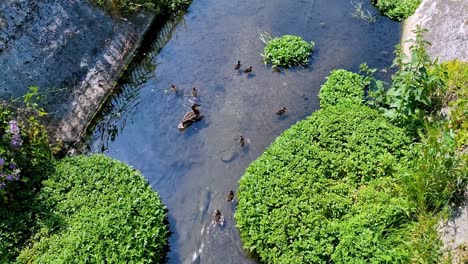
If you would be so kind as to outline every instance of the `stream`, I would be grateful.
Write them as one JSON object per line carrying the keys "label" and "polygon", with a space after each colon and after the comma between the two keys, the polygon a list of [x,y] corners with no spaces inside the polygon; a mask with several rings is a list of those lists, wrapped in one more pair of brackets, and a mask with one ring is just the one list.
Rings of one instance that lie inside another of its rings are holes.
{"label": "stream", "polygon": [[[392,63],[394,46],[400,41],[401,24],[379,16],[374,24],[351,16],[354,6],[349,0],[194,0],[187,13],[163,26],[148,51],[135,61],[91,131],[86,149],[90,153],[102,153],[127,163],[142,172],[167,206],[171,233],[168,263],[257,263],[243,248],[234,218],[235,202],[227,203],[226,196],[230,190],[236,191],[238,182],[248,165],[260,155],[271,142],[285,130],[319,108],[318,91],[331,70],[341,68],[358,72],[360,63],[367,62],[372,68],[387,69]],[[273,73],[270,66],[263,64],[261,55],[264,45],[258,37],[263,31],[275,36],[290,34],[302,36],[306,41],[315,41],[315,48],[308,68],[298,67]],[[194,102],[199,104],[203,119],[182,132],[177,129],[178,123]],[[223,226],[212,224],[212,214],[218,208],[226,219]],[[233,69],[238,59],[242,62],[242,69],[252,66],[254,71],[249,75]],[[383,69],[377,76],[388,80],[391,72]],[[241,135],[251,142],[242,148],[238,141]],[[195,100],[191,95],[191,87],[197,87],[200,95]],[[368,0],[364,0],[363,7],[377,14]],[[283,106],[287,107],[286,114],[280,117],[275,114]],[[177,94],[171,88],[171,84],[177,85]]]}

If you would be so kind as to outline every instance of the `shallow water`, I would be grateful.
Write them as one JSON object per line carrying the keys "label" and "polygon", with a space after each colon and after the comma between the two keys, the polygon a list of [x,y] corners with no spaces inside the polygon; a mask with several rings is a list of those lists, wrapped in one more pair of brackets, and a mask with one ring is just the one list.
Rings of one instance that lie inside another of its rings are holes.
{"label": "shallow water", "polygon": [[[233,217],[236,204],[225,202],[228,192],[237,188],[239,179],[247,167],[281,132],[319,108],[317,93],[331,69],[341,68],[357,71],[360,63],[367,62],[371,67],[386,68],[391,64],[393,47],[399,42],[400,24],[379,16],[375,25],[352,17],[353,5],[347,0],[314,1],[310,0],[194,0],[193,4],[178,24],[169,23],[162,31],[162,38],[156,40],[152,48],[135,66],[114,97],[91,133],[88,147],[91,152],[101,152],[130,164],[141,171],[169,208],[170,229],[173,233],[170,239],[169,263],[255,263],[242,248]],[[269,66],[264,66],[260,56],[264,44],[258,39],[261,32],[268,32],[274,36],[293,33],[317,44],[308,67],[272,72]],[[176,129],[179,121],[195,100],[189,94],[194,85],[199,91],[198,103],[205,119],[182,132]],[[224,227],[216,226],[211,222],[212,214],[218,208],[225,217]],[[253,66],[254,72],[248,76],[233,69],[237,60],[241,60],[244,67]],[[238,140],[241,135],[252,142],[241,149]],[[283,106],[287,107],[287,116],[279,117],[274,113]],[[179,88],[178,95],[170,90],[171,82]],[[375,12],[366,0],[363,7]],[[385,73],[380,73],[381,77],[387,77]]]}

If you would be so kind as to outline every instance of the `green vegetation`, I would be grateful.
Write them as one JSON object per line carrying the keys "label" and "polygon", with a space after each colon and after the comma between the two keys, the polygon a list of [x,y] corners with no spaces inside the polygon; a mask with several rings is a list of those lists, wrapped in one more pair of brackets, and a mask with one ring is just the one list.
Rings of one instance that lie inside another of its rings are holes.
{"label": "green vegetation", "polygon": [[321,109],[329,106],[347,102],[351,103],[362,104],[364,101],[364,91],[366,84],[365,79],[361,75],[344,70],[333,70],[327,80],[322,86],[319,95]]}
{"label": "green vegetation", "polygon": [[33,101],[37,94],[37,87],[31,87],[29,93],[24,96],[25,109],[17,108],[12,105],[0,104],[0,225],[0,263],[11,263],[14,256],[18,254],[22,246],[32,233],[35,224],[34,216],[31,212],[34,208],[32,204],[41,182],[50,173],[52,166],[52,153],[49,145],[48,138],[45,128],[39,122],[39,116],[42,112]]}
{"label": "green vegetation", "polygon": [[179,10],[185,9],[191,2],[191,0],[93,0],[96,4],[115,14],[125,14],[134,12],[140,10],[144,10],[156,12],[158,14],[173,13]]}
{"label": "green vegetation", "polygon": [[376,111],[365,106],[354,104],[338,104],[318,111],[305,120],[298,123],[282,134],[266,151],[262,156],[251,164],[242,178],[238,192],[239,202],[236,218],[245,247],[258,253],[262,260],[267,263],[324,263],[332,260],[338,263],[349,263],[348,259],[371,259],[375,262],[386,260],[391,263],[404,263],[409,257],[408,249],[403,242],[409,238],[403,233],[386,234],[386,228],[398,230],[404,229],[410,217],[410,201],[402,196],[402,191],[391,178],[410,143],[403,130],[392,125]]}
{"label": "green vegetation", "polygon": [[285,35],[280,37],[272,38],[268,33],[260,34],[260,39],[265,43],[264,54],[261,55],[264,57],[265,64],[269,63],[273,64],[273,67],[283,66],[284,67],[291,67],[295,65],[307,65],[310,56],[314,47],[314,42],[307,42],[300,37],[291,35]]}
{"label": "green vegetation", "polygon": [[468,147],[468,62],[463,62],[456,60],[442,63],[442,68],[444,73],[443,78],[446,84],[446,89],[442,91],[442,101],[446,103],[442,106],[447,108],[449,116],[449,127],[454,130],[456,136],[457,146],[461,149]]}
{"label": "green vegetation", "polygon": [[102,155],[95,155],[88,157],[82,156],[66,158],[58,163],[55,172],[45,181],[36,202],[43,207],[42,212],[38,219],[40,228],[40,232],[35,236],[31,247],[24,250],[18,258],[18,263],[51,263],[58,260],[65,263],[157,263],[163,259],[168,235],[168,230],[165,221],[166,214],[165,209],[158,196],[151,188],[139,172],[124,164]]}
{"label": "green vegetation", "polygon": [[140,173],[124,164],[101,155],[97,155],[89,157],[79,156],[58,161],[54,159],[45,128],[39,121],[44,112],[38,105],[37,101],[42,96],[37,87],[30,87],[30,92],[20,98],[24,102],[20,104],[18,99],[7,105],[0,105],[0,194],[0,263],[120,263],[125,262],[150,263],[161,262],[165,256],[168,232],[165,207]]}
{"label": "green vegetation", "polygon": [[[440,76],[441,69],[439,65],[429,57],[424,46],[431,44],[423,39],[423,35],[426,31],[418,26],[414,31],[415,37],[409,50],[411,56],[406,56],[402,51],[401,47],[397,47],[395,52],[397,56],[393,63],[392,67],[397,68],[397,72],[392,77],[392,83],[390,88],[386,92],[382,84],[370,89],[369,104],[378,108],[388,117],[400,126],[405,127],[414,134],[423,126],[424,120],[427,115],[439,110],[433,95],[440,93],[444,86],[443,80]],[[373,82],[379,84],[379,81]]]}
{"label": "green vegetation", "polygon": [[414,13],[420,4],[422,0],[370,0],[380,11],[382,13],[386,16],[394,20],[400,21],[405,19]]}
{"label": "green vegetation", "polygon": [[[423,36],[424,30],[416,28],[416,36],[407,58],[398,48],[393,67],[398,67],[389,89],[384,89],[385,83],[371,76],[377,70],[361,65],[362,78],[344,70],[333,71],[320,92],[321,110],[287,130],[268,148],[262,156],[251,164],[240,181],[238,211],[235,215],[245,247],[257,253],[264,263],[441,263],[441,243],[436,227],[441,218],[446,217],[450,207],[461,197],[468,183],[466,145],[460,144],[467,132],[464,121],[466,114],[466,63],[450,62],[441,66],[427,56]],[[370,89],[367,104],[374,109],[361,104],[364,85]],[[444,106],[449,108],[449,119],[439,113]]]}
{"label": "green vegetation", "polygon": [[354,11],[351,15],[356,18],[366,21],[372,24],[376,22],[377,19],[375,14],[368,10],[365,10],[362,6],[363,3],[361,2],[357,2],[351,1],[351,3],[354,7]]}

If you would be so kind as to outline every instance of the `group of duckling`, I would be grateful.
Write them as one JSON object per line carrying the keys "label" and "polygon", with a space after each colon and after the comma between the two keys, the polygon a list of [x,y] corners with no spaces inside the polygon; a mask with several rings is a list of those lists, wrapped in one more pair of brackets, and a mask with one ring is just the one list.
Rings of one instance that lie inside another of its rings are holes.
{"label": "group of duckling", "polygon": [[[251,66],[247,68],[242,71],[247,74],[248,74],[252,72],[253,71],[253,67]],[[240,70],[241,66],[242,66],[241,61],[238,61],[234,68],[236,70]]]}
{"label": "group of duckling", "polygon": [[[194,103],[191,107],[192,111],[187,112],[179,123],[178,128],[181,130],[186,129],[194,123],[200,121],[203,117],[197,108],[201,105]],[[277,111],[275,115],[281,116],[285,114],[287,110],[287,107],[283,107]],[[198,91],[196,87],[193,87],[191,93],[194,98],[198,97]],[[245,72],[243,73],[249,74],[253,71],[253,67],[249,65],[249,67],[241,71]],[[178,88],[173,84],[171,84],[171,89],[174,93],[178,94]],[[235,70],[240,70],[242,65],[240,60],[234,67]],[[245,145],[246,141],[241,135],[239,142],[242,147]]]}
{"label": "group of duckling", "polygon": [[[191,111],[187,112],[179,123],[178,128],[181,130],[186,129],[194,123],[200,121],[203,117],[198,109],[201,106],[195,102],[191,107]],[[224,225],[224,218],[220,211],[221,210],[216,209],[213,214],[213,222],[220,225]],[[241,134],[238,141],[239,145],[243,147],[251,142],[248,138],[244,138]],[[231,189],[226,197],[226,202],[234,202],[234,193]],[[277,111],[275,115],[281,116],[285,114],[287,110],[287,107],[283,107]],[[193,87],[191,92],[192,98],[198,98],[198,91],[196,87]],[[251,66],[241,71],[246,74],[250,74],[253,70],[253,67]],[[176,95],[179,91],[178,88],[172,83],[171,89]],[[240,60],[234,67],[235,70],[241,70],[242,65]]]}
{"label": "group of duckling", "polygon": [[[224,223],[224,218],[220,211],[221,210],[217,210],[219,209],[215,210],[212,217],[215,224],[218,224],[222,226]],[[229,203],[234,201],[234,195],[235,197],[234,191],[230,190],[227,196],[226,197],[226,201],[229,202]]]}

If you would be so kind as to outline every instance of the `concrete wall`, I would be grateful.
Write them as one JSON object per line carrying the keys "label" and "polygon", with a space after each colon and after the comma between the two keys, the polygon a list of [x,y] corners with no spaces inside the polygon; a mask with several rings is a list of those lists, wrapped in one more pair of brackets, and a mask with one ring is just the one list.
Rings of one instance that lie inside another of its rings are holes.
{"label": "concrete wall", "polygon": [[[419,24],[430,31],[426,34],[426,39],[432,43],[432,46],[428,47],[428,51],[432,58],[439,57],[440,61],[452,60],[457,58],[463,60],[468,61],[468,0],[423,0],[421,4],[414,14],[405,21],[402,39],[402,42],[413,37],[412,30]],[[402,43],[407,47],[409,45]]]}
{"label": "concrete wall", "polygon": [[94,6],[87,0],[6,0],[0,2],[0,99],[7,100],[25,95],[28,86],[39,86],[41,91],[46,93],[46,100],[42,103],[49,115],[47,119],[50,134],[56,140],[64,143],[67,149],[84,135],[86,128],[103,101],[112,89],[122,71],[129,61],[144,32],[149,26],[155,16],[142,14],[130,21],[122,18],[113,18],[101,9]]}

